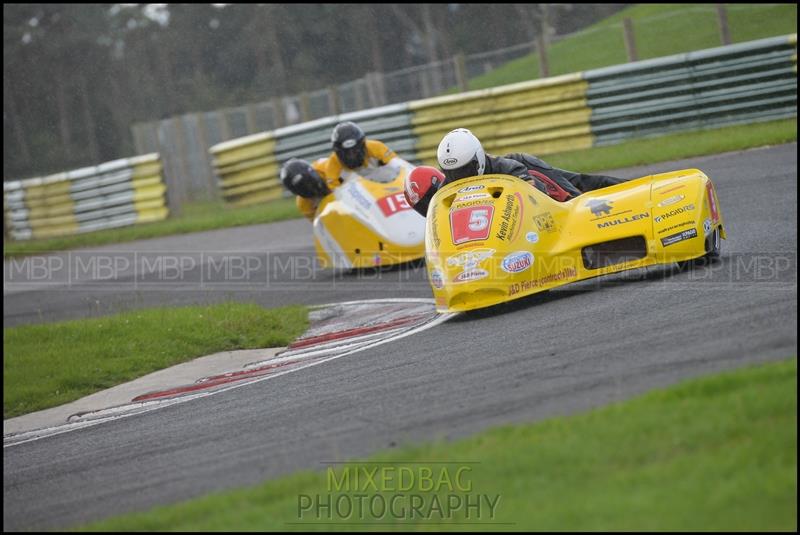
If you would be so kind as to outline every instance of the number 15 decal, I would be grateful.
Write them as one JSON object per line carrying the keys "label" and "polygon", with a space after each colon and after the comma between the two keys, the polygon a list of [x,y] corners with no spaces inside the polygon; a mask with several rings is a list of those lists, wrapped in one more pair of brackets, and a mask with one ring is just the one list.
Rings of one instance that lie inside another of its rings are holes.
{"label": "number 15 decal", "polygon": [[384,216],[387,217],[399,212],[412,209],[406,200],[404,193],[398,193],[384,197],[378,200],[377,203]]}
{"label": "number 15 decal", "polygon": [[494,210],[494,207],[490,205],[480,205],[478,206],[468,207],[455,210],[450,212],[451,233],[453,241],[456,245],[472,241],[486,240],[490,233]]}

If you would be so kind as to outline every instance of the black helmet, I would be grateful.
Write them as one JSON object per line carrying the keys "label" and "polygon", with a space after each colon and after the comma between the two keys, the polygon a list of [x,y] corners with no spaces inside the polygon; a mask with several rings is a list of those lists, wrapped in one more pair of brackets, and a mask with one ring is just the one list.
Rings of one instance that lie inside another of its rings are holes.
{"label": "black helmet", "polygon": [[307,198],[314,198],[326,196],[330,191],[325,182],[314,168],[307,162],[296,158],[292,158],[283,165],[280,172],[280,179],[283,185],[290,191],[296,195]]}
{"label": "black helmet", "polygon": [[354,123],[349,121],[340,123],[334,128],[331,139],[334,151],[337,156],[344,166],[350,169],[355,169],[362,166],[366,155],[365,134],[361,128]]}

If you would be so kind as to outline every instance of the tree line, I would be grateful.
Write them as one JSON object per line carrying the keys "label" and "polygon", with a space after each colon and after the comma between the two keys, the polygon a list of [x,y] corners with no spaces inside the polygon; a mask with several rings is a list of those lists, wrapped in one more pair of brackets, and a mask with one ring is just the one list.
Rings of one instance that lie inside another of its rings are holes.
{"label": "tree line", "polygon": [[133,123],[261,101],[339,84],[362,76],[367,72],[386,72],[449,58],[458,53],[472,54],[532,41],[540,34],[561,34],[576,31],[622,8],[625,4],[216,4],[4,4],[4,181],[80,167],[135,154],[130,128]]}

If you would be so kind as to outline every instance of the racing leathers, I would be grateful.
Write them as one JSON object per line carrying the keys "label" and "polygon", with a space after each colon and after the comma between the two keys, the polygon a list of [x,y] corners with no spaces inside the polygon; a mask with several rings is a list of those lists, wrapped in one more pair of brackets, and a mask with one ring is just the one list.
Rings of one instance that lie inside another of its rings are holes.
{"label": "racing leathers", "polygon": [[[296,204],[299,211],[309,220],[313,220],[321,198],[307,198],[298,195],[296,198]],[[333,181],[328,178],[325,169],[329,162],[328,158],[321,158],[314,161],[311,165],[313,168],[327,184],[330,190],[341,184],[339,181]]]}
{"label": "racing leathers", "polygon": [[[610,176],[581,174],[555,168],[538,158],[522,153],[510,153],[503,157],[497,157],[486,154],[486,162],[483,174],[502,174],[514,176],[531,183],[539,190],[562,201],[568,200],[585,192],[625,182],[625,180]],[[538,175],[543,175],[562,188],[567,194],[561,199],[549,189],[546,183]],[[427,206],[430,199],[421,199],[416,210],[423,215],[427,212]],[[442,186],[454,181],[446,180]]]}
{"label": "racing leathers", "polygon": [[[524,165],[526,169],[533,178],[542,175],[553,181],[568,193],[571,198],[585,192],[607,187],[625,182],[627,180],[604,175],[582,174],[555,168],[537,157],[522,153],[509,153],[504,158],[519,162]],[[535,181],[538,189],[547,192],[540,187],[539,181]]]}
{"label": "racing leathers", "polygon": [[[311,165],[325,182],[331,191],[343,184],[351,174],[364,176],[368,178],[380,181],[381,177],[375,175],[383,168],[387,170],[385,180],[393,179],[404,163],[395,153],[380,141],[367,139],[365,142],[366,150],[364,161],[360,167],[353,169],[349,169],[342,163],[334,151],[328,158],[321,158],[315,161]],[[321,198],[306,198],[298,196],[296,200],[298,209],[306,218],[313,220]]]}
{"label": "racing leathers", "polygon": [[543,176],[555,183],[565,191],[567,196],[558,200],[567,200],[588,191],[598,189],[625,182],[625,180],[610,176],[575,173],[553,167],[537,157],[522,153],[511,153],[502,157],[498,157],[486,154],[486,162],[483,174],[503,174],[515,176],[530,182],[538,189],[546,194],[551,195],[545,182],[539,179]]}
{"label": "racing leathers", "polygon": [[[341,185],[350,174],[357,174],[376,181],[388,181],[394,178],[404,162],[396,156],[398,155],[379,140],[365,139],[366,151],[361,167],[349,168],[343,164],[335,152],[328,157],[325,174],[330,189]],[[386,177],[377,177],[376,171],[386,167]]]}

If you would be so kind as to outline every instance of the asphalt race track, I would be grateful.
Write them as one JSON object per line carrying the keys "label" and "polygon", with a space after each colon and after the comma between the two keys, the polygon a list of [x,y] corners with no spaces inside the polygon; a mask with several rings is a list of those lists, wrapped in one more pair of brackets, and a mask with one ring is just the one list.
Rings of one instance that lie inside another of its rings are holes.
{"label": "asphalt race track", "polygon": [[[503,423],[526,422],[613,402],[689,377],[752,363],[786,358],[797,355],[797,145],[787,145],[616,171],[626,178],[690,167],[701,168],[714,180],[728,233],[721,264],[681,274],[660,267],[583,282],[474,313],[460,315],[435,328],[395,342],[271,380],[140,415],[4,449],[4,530],[62,528],[101,518],[183,500],[219,489],[248,485],[300,469],[322,469],[325,462],[366,456],[373,451],[406,443],[460,437]],[[205,256],[193,264],[187,260],[175,285],[121,262],[113,279],[99,282],[53,272],[48,285],[25,277],[27,267],[5,265],[4,326],[95,315],[143,306],[174,305],[235,299],[252,300],[267,306],[389,297],[432,297],[422,268],[373,272],[362,276],[309,272],[308,262],[313,252],[307,221],[297,221],[173,237],[103,248],[103,253],[119,256],[163,252]],[[206,280],[202,275],[209,255],[232,252],[258,257],[242,282]],[[72,263],[74,254],[49,256]]]}

